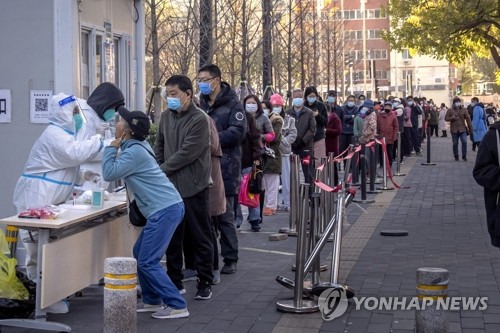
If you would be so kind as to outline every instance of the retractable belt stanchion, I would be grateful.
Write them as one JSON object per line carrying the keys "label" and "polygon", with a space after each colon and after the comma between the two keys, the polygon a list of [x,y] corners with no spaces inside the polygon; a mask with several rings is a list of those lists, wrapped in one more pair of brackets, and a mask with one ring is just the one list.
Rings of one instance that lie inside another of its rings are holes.
{"label": "retractable belt stanchion", "polygon": [[364,142],[361,146],[360,157],[359,161],[360,165],[361,189],[361,199],[354,199],[353,201],[357,203],[372,203],[376,201],[372,199],[367,199],[366,182],[366,165],[365,150],[365,146]]}
{"label": "retractable belt stanchion", "polygon": [[300,210],[301,214],[301,218],[297,222],[297,244],[296,265],[294,289],[294,297],[290,300],[281,300],[277,302],[277,309],[284,312],[299,313],[308,313],[318,311],[319,309],[317,302],[311,299],[307,300],[303,300],[304,282],[304,278],[306,274],[304,271],[304,265],[307,247],[307,222],[309,194],[310,184],[300,184],[300,198],[302,198],[301,206]]}
{"label": "retractable belt stanchion", "polygon": [[402,154],[401,149],[401,133],[402,132],[398,131],[397,141],[397,145],[396,164],[396,174],[395,172],[394,176],[405,176],[405,174],[400,172],[401,158]]}
{"label": "retractable belt stanchion", "polygon": [[373,194],[377,194],[383,192],[375,188],[375,184],[377,183],[377,164],[378,148],[377,150],[378,145],[379,144],[375,143],[374,148],[369,150],[370,158],[369,169],[369,174],[370,180],[369,185],[369,189],[366,193]]}
{"label": "retractable belt stanchion", "polygon": [[[392,187],[388,186],[387,173],[387,164],[388,156],[386,155],[386,151],[383,150],[383,186],[378,188],[380,190],[394,190],[394,187]],[[383,146],[386,147],[386,142],[385,138],[382,138]]]}
{"label": "retractable belt stanchion", "polygon": [[430,127],[427,127],[427,162],[425,163],[421,163],[421,165],[428,166],[434,166],[437,164],[431,162],[431,138]]}
{"label": "retractable belt stanchion", "polygon": [[359,175],[360,171],[359,172],[360,167],[359,165],[361,161],[360,160],[360,154],[359,152],[355,152],[352,158],[353,161],[351,162],[352,170],[352,185],[355,186],[359,186],[360,184],[360,179]]}
{"label": "retractable belt stanchion", "polygon": [[300,204],[299,199],[300,169],[300,159],[298,155],[292,154],[290,156],[290,195],[289,228],[283,228],[278,231],[281,233],[285,233],[292,237],[297,235],[296,228],[296,224],[298,217],[298,212]]}

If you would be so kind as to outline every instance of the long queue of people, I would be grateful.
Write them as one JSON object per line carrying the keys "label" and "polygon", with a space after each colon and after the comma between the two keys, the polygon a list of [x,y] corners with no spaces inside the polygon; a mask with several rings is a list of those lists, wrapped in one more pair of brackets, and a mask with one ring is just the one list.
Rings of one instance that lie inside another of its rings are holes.
{"label": "long queue of people", "polygon": [[[162,96],[166,99],[168,110],[162,113],[153,148],[146,139],[150,131],[150,120],[142,111],[128,111],[124,106],[124,96],[118,88],[107,82],[96,88],[87,101],[80,100],[78,109],[63,103],[69,96],[59,94],[53,97],[53,115],[49,126],[34,145],[14,193],[14,203],[19,211],[35,206],[58,204],[67,200],[78,180],[97,176],[97,172],[81,172],[80,165],[95,161],[103,150],[101,174],[105,181],[124,180],[128,192],[147,222],[134,246],[134,256],[138,262],[138,274],[143,298],[137,307],[137,312],[151,312],[154,318],[164,319],[188,317],[184,283],[189,278],[197,280],[196,300],[206,300],[212,298],[212,286],[221,282],[220,274],[235,274],[239,258],[237,230],[243,225],[243,215],[238,201],[242,176],[251,172],[261,171],[263,179],[259,206],[248,210],[248,222],[252,231],[258,232],[265,216],[272,216],[279,210],[287,211],[290,207],[290,154],[299,155],[305,182],[312,182],[315,163],[329,154],[340,155],[350,144],[367,143],[378,135],[386,139],[390,163],[394,160],[398,133],[402,132],[401,161],[413,151],[419,156],[428,125],[432,133],[447,136],[446,122],[450,122],[454,156],[458,161],[458,139],[464,141],[464,134],[470,133],[479,144],[489,119],[478,99],[473,99],[472,118],[457,97],[449,110],[443,105],[439,108],[424,98],[390,98],[373,101],[363,96],[349,95],[341,106],[336,91],[328,91],[325,102],[314,86],[292,90],[290,108],[279,93],[262,102],[257,95],[247,95],[242,103],[233,88],[223,80],[219,67],[210,63],[197,71],[198,99],[191,80],[182,74],[167,78]],[[115,116],[115,112],[121,116],[116,126],[115,139],[104,142],[99,134]],[[26,242],[28,276],[36,281],[36,273],[30,271],[36,262],[36,247]],[[162,267],[160,261],[164,254],[167,259],[167,271]],[[466,147],[462,146],[462,158],[466,161]],[[223,265],[219,267],[219,242]],[[84,123],[82,117],[93,120]]]}

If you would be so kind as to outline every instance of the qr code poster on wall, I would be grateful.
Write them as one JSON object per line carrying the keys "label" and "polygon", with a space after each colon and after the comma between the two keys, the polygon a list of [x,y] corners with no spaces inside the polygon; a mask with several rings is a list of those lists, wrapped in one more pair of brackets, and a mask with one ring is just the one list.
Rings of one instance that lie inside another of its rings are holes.
{"label": "qr code poster on wall", "polygon": [[0,90],[0,123],[10,123],[11,121],[11,90]]}
{"label": "qr code poster on wall", "polygon": [[30,90],[30,123],[48,123],[51,112],[51,101],[53,93],[52,90]]}

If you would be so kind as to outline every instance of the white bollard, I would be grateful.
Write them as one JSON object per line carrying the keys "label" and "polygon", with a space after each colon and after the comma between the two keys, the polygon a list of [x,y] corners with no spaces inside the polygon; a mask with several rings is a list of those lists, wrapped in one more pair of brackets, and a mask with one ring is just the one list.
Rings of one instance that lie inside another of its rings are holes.
{"label": "white bollard", "polygon": [[136,329],[137,315],[136,311],[137,303],[137,263],[134,258],[122,257],[105,258],[104,269],[105,275],[104,280],[105,284],[104,291],[104,333],[136,333]]}

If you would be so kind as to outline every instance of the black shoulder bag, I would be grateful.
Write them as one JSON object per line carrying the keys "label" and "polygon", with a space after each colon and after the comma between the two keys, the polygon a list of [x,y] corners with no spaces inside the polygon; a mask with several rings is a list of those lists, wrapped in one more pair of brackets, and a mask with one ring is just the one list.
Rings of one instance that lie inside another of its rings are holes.
{"label": "black shoulder bag", "polygon": [[[142,213],[139,209],[136,200],[130,201],[130,199],[128,193],[128,188],[127,190],[127,198],[129,203],[128,210],[129,220],[131,224],[137,227],[142,227],[146,226],[147,222],[147,219]],[[137,143],[130,146],[130,147],[134,145],[139,145],[141,146],[156,160],[155,156],[146,148],[139,144]],[[127,188],[126,184],[125,182],[125,187]]]}

